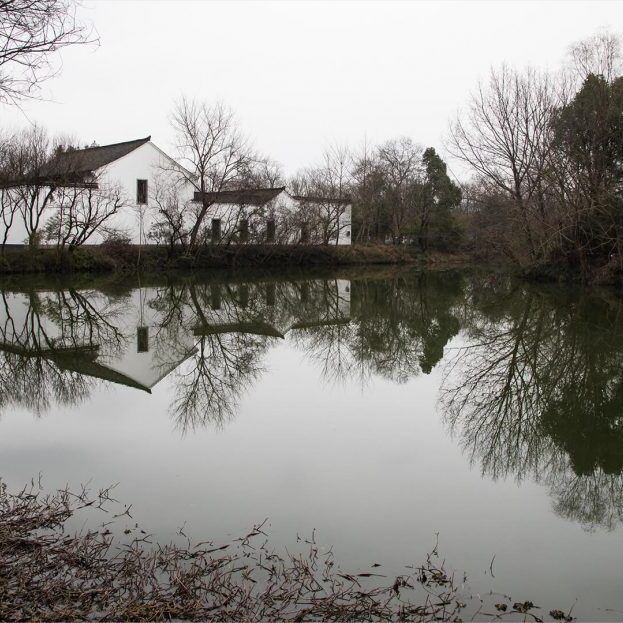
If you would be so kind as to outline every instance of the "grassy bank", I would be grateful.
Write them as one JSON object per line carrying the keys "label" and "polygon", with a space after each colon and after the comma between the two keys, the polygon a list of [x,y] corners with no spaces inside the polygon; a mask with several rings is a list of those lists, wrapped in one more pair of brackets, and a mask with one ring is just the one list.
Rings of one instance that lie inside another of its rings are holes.
{"label": "grassy bank", "polygon": [[423,255],[411,248],[385,245],[321,246],[303,246],[247,245],[241,246],[205,247],[192,254],[156,246],[142,247],[131,245],[103,245],[83,247],[70,252],[46,247],[34,249],[23,248],[8,250],[0,261],[0,274],[97,272],[132,272],[139,270],[146,272],[156,272],[180,270],[223,269],[254,267],[276,268],[353,266],[375,264],[412,264],[442,266],[453,266],[468,262],[466,257],[451,255]]}

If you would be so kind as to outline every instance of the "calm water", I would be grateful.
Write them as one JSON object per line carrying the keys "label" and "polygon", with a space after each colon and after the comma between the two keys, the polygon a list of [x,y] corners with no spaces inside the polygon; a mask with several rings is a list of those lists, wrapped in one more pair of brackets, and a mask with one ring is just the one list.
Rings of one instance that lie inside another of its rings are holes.
{"label": "calm water", "polygon": [[452,567],[466,573],[474,591],[497,591],[547,607],[570,608],[582,619],[620,620],[623,615],[623,303],[614,293],[525,285],[502,275],[465,272],[422,273],[387,270],[356,274],[236,277],[219,275],[147,282],[89,281],[61,286],[43,281],[6,284],[0,303],[0,474],[11,487],[21,487],[40,472],[48,489],[88,482],[96,488],[119,482],[114,497],[132,506],[132,516],[163,542],[172,539],[181,525],[189,536],[219,540],[238,536],[267,517],[273,544],[287,546],[316,529],[317,542],[332,546],[340,564],[354,571],[378,561],[389,575],[423,559],[439,535],[439,547]]}

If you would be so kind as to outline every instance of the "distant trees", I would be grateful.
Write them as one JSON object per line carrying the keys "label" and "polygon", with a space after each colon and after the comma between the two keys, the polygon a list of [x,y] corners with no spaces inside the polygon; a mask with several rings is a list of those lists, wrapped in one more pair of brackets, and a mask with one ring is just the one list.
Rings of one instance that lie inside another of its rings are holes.
{"label": "distant trees", "polygon": [[84,24],[80,23],[76,16],[77,3],[73,0],[0,0],[0,104],[18,104],[25,99],[35,97],[42,83],[57,73],[55,57],[60,49],[70,46],[95,42]]}
{"label": "distant trees", "polygon": [[[328,149],[325,153],[322,166],[303,170],[291,183],[295,194],[321,198],[348,199],[353,205],[352,225],[356,239],[360,241],[375,240],[397,244],[407,243],[417,245],[425,252],[430,248],[457,248],[460,236],[456,213],[461,201],[461,190],[448,176],[445,164],[433,148],[423,149],[408,137],[391,140],[371,149],[366,145],[358,155],[345,147]],[[349,223],[340,217],[344,209],[344,203],[328,200],[317,203],[325,209],[317,218],[324,243],[335,240],[338,232]]]}

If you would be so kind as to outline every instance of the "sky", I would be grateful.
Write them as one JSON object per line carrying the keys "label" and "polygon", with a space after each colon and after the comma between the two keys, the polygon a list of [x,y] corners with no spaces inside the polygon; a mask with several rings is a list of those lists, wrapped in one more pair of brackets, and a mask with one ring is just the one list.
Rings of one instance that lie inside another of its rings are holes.
{"label": "sky", "polygon": [[361,2],[298,2],[102,1],[84,0],[78,16],[95,27],[101,44],[63,49],[61,73],[45,85],[42,101],[27,102],[22,110],[0,105],[0,127],[14,127],[36,122],[48,127],[52,133],[78,137],[82,143],[107,144],[151,135],[156,144],[174,156],[174,138],[168,118],[175,101],[183,95],[210,102],[223,101],[235,110],[240,126],[258,150],[282,163],[287,176],[320,161],[324,148],[345,144],[355,148],[404,135],[425,146],[433,146],[449,159],[450,170],[460,170],[443,148],[450,118],[454,117],[480,79],[486,78],[490,68],[505,62],[518,67],[533,66],[554,69],[563,64],[570,44],[603,30],[623,31],[623,2]]}

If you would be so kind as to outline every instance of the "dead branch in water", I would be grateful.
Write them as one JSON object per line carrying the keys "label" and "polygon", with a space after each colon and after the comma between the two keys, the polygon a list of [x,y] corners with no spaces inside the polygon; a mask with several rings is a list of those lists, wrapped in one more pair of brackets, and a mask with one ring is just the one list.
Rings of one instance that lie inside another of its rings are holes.
{"label": "dead branch in water", "polygon": [[[337,566],[331,551],[323,552],[313,539],[299,541],[306,549],[296,554],[280,555],[268,547],[268,538],[261,523],[243,538],[224,544],[201,542],[193,545],[181,529],[179,534],[187,540],[184,546],[152,544],[149,535],[138,527],[123,530],[124,536],[115,536],[115,519],[129,515],[129,511],[107,515],[112,518],[96,530],[86,529],[75,535],[68,534],[68,521],[81,510],[105,512],[113,502],[108,488],[93,496],[85,489],[76,494],[64,489],[48,495],[36,483],[14,494],[0,483],[0,620],[132,620],[155,621],[171,620],[244,621],[283,620],[290,621],[345,620],[386,621],[459,621],[466,604],[459,599],[460,588],[441,563],[435,548],[423,565],[409,568],[409,573],[391,579],[378,572],[380,565],[373,564],[374,572],[348,574]],[[510,597],[508,608],[487,616],[495,618],[515,613],[539,620],[530,601],[511,605]]]}

